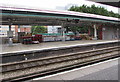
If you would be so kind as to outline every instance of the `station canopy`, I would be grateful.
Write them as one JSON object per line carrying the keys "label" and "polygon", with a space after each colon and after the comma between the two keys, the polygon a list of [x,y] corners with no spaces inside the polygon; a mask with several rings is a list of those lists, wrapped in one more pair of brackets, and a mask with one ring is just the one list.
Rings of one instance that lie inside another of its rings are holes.
{"label": "station canopy", "polygon": [[11,6],[1,5],[0,8],[1,11],[0,14],[2,18],[1,22],[3,26],[4,25],[9,25],[11,23],[13,25],[60,25],[64,24],[69,25],[78,25],[82,23],[86,24],[93,23],[108,23],[119,24],[120,20],[120,19],[112,17],[108,17],[99,15],[84,13],[77,12],[71,11],[59,11],[55,10],[57,11],[51,10],[45,10],[33,8],[17,7]]}

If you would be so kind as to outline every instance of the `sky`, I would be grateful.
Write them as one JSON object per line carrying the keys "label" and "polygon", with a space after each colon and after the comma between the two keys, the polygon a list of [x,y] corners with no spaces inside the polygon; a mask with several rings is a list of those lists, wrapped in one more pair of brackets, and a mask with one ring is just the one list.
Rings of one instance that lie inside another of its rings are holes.
{"label": "sky", "polygon": [[110,11],[112,11],[116,13],[118,13],[118,8],[110,6],[104,5],[97,3],[85,0],[0,0],[0,4],[10,5],[26,7],[30,8],[30,7],[42,9],[58,10],[65,10],[71,6],[71,5],[75,5],[80,6],[84,4],[90,6],[93,4],[95,4],[97,6],[101,6],[105,8]]}

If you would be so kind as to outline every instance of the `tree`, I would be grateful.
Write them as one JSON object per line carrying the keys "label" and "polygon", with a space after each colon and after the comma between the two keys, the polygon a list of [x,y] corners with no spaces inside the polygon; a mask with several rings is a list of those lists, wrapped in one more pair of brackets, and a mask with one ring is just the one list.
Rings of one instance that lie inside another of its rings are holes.
{"label": "tree", "polygon": [[81,26],[74,26],[72,27],[65,27],[67,28],[67,32],[70,31],[71,31],[76,35],[78,33],[87,33],[88,31],[88,27],[84,26],[79,27]]}
{"label": "tree", "polygon": [[47,32],[47,28],[43,26],[32,26],[31,30],[32,34],[42,33],[46,33]]}
{"label": "tree", "polygon": [[88,13],[100,15],[113,17],[120,18],[120,14],[112,12],[113,11],[109,11],[103,7],[97,7],[94,5],[91,6],[91,7],[84,5],[83,5],[79,7],[77,6],[73,6],[69,9],[67,10],[72,11],[80,12],[87,13]]}

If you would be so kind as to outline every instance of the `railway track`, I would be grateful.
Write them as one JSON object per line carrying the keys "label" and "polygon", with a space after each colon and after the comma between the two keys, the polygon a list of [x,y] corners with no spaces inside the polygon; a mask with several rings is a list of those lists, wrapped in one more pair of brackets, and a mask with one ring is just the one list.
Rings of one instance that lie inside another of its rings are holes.
{"label": "railway track", "polygon": [[66,69],[71,68],[75,66],[82,65],[89,63],[92,63],[93,62],[102,60],[114,57],[116,57],[120,56],[118,52],[118,51],[120,48],[119,46],[113,46],[115,47],[111,47],[98,49],[86,51],[74,53],[66,54],[58,56],[55,56],[43,58],[28,60],[19,62],[15,62],[11,63],[1,64],[0,67],[2,68],[2,72],[0,73],[2,73],[1,80],[6,81],[11,81],[24,79],[32,77],[39,75],[41,75],[56,71]]}

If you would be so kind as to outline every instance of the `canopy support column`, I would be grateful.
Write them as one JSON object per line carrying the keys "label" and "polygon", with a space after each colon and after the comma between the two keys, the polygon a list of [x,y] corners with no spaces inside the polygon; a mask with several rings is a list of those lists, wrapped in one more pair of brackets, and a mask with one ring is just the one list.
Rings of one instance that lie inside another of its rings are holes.
{"label": "canopy support column", "polygon": [[117,38],[119,41],[119,28],[117,28]]}
{"label": "canopy support column", "polygon": [[9,31],[11,31],[11,23],[9,23]]}
{"label": "canopy support column", "polygon": [[62,24],[62,40],[64,43],[65,39],[65,31],[64,24]]}
{"label": "canopy support column", "polygon": [[8,44],[10,45],[8,46],[13,46],[13,31],[11,29],[12,24],[10,18],[9,21],[9,31],[7,31],[7,35],[9,39]]}
{"label": "canopy support column", "polygon": [[94,40],[97,40],[97,30],[96,25],[95,23],[93,27],[94,29]]}

